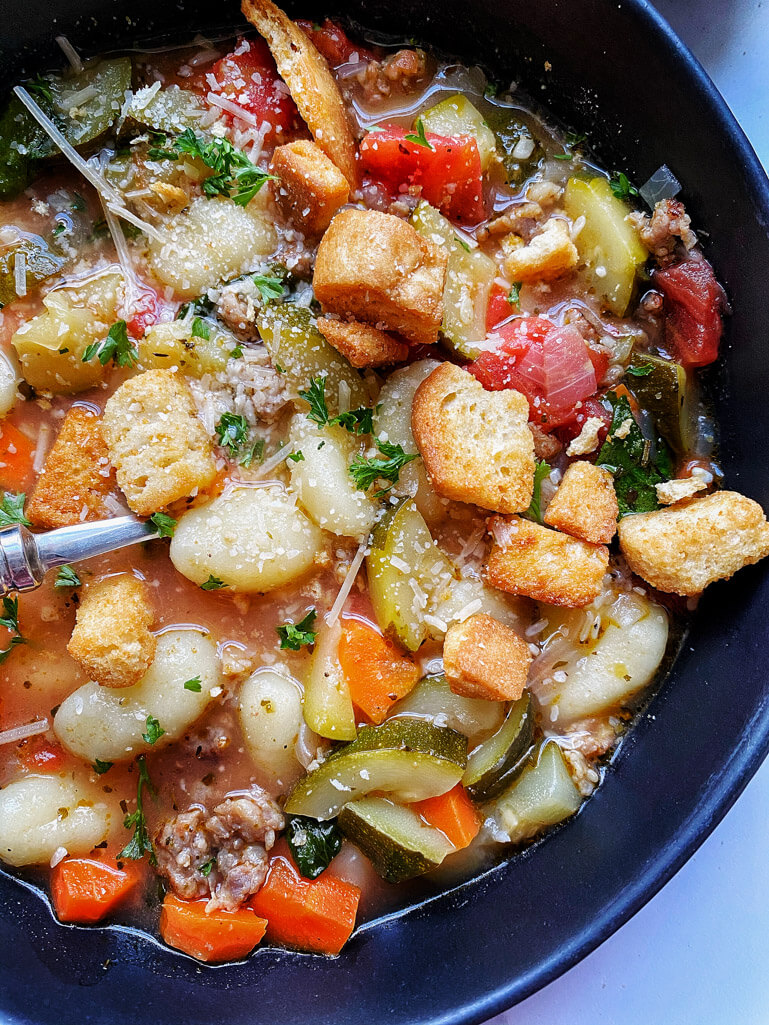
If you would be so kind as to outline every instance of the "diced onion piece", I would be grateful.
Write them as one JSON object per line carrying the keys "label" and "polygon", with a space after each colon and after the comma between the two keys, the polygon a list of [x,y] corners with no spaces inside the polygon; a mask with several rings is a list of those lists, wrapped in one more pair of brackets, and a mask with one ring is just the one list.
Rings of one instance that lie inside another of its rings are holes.
{"label": "diced onion piece", "polygon": [[681,190],[681,184],[667,166],[662,164],[639,190],[639,194],[650,208],[654,209],[656,203],[662,200],[674,198]]}

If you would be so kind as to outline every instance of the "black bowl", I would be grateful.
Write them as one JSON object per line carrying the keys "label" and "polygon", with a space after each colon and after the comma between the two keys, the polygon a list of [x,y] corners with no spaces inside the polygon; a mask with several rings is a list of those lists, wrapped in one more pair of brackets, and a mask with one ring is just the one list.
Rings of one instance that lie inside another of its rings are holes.
{"label": "black bowl", "polygon": [[[408,911],[363,927],[337,960],[264,948],[243,964],[207,969],[129,930],[62,927],[36,893],[5,877],[0,878],[0,1008],[8,1025],[143,1025],[208,1025],[400,1023],[478,1022],[527,996],[563,972],[618,928],[671,877],[722,818],[769,749],[765,604],[769,599],[769,574],[759,566],[707,591],[675,668],[618,753],[603,785],[578,816],[535,847],[483,876]],[[706,248],[733,302],[726,357],[714,375],[714,401],[721,424],[726,483],[769,505],[769,421],[764,398],[769,388],[764,270],[769,264],[769,185],[748,142],[698,64],[644,0],[474,0],[444,0],[437,9],[416,0],[335,0],[330,13],[348,14],[367,27],[419,40],[486,66],[501,79],[515,78],[568,125],[587,133],[602,161],[642,181],[666,162],[684,183],[684,198],[697,226],[710,233]],[[85,52],[121,47],[152,33],[178,38],[237,18],[235,10],[211,3],[102,0],[29,0],[23,6],[0,0],[2,73],[8,85],[21,72],[52,62],[55,34],[62,31]],[[309,4],[294,13],[322,16],[329,9]]]}

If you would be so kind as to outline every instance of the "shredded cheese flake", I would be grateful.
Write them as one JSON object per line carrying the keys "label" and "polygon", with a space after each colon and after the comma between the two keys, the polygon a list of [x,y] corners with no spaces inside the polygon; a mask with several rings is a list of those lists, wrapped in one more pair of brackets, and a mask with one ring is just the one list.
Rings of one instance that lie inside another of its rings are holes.
{"label": "shredded cheese flake", "polygon": [[48,728],[48,719],[46,718],[29,724],[9,729],[0,733],[0,745],[14,743],[42,733],[46,732]]}
{"label": "shredded cheese flake", "polygon": [[368,545],[368,538],[360,544],[360,545],[348,569],[335,601],[325,618],[328,626],[333,626],[337,621],[352,588],[365,556],[369,550]]}

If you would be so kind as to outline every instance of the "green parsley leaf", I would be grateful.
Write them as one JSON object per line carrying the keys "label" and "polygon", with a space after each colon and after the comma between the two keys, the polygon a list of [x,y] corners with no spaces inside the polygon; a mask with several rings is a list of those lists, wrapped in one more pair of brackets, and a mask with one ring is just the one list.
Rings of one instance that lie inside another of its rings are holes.
{"label": "green parsley leaf", "polygon": [[3,615],[0,618],[0,627],[19,633],[18,612],[18,598],[12,598],[5,596],[2,600]]}
{"label": "green parsley leaf", "polygon": [[568,132],[565,137],[567,145],[574,147],[579,146],[586,142],[587,138],[584,133],[580,134]]}
{"label": "green parsley leaf", "polygon": [[13,493],[6,490],[0,503],[0,527],[9,526],[15,524],[20,524],[27,527],[32,527],[31,523],[24,514],[25,493]]}
{"label": "green parsley leaf", "polygon": [[33,79],[25,83],[25,88],[32,94],[50,103],[54,103],[54,99],[50,80],[45,79],[42,74],[38,73]]}
{"label": "green parsley leaf", "polygon": [[210,339],[211,326],[199,317],[195,317],[192,323],[191,334],[192,337],[198,337],[206,340]]}
{"label": "green parsley leaf", "polygon": [[500,90],[500,84],[493,82],[488,82],[484,90],[484,96],[487,98],[493,98],[497,96]]}
{"label": "green parsley leaf", "polygon": [[157,528],[158,538],[173,537],[177,524],[177,520],[161,512],[151,515],[149,520]]}
{"label": "green parsley leaf", "polygon": [[458,243],[466,252],[470,252],[471,248],[469,244],[464,240],[458,236],[454,235],[454,241]]}
{"label": "green parsley leaf", "polygon": [[334,820],[321,822],[304,816],[292,816],[288,822],[285,835],[290,850],[302,876],[309,879],[315,879],[326,869],[332,860],[340,851],[342,844],[342,835]]}
{"label": "green parsley leaf", "polygon": [[201,874],[205,877],[209,876],[216,862],[216,858],[212,858],[208,861],[200,866],[199,870]]}
{"label": "green parsley leaf", "polygon": [[630,366],[626,368],[626,374],[635,377],[645,377],[652,373],[654,368],[652,364],[645,364],[647,365],[635,366]]}
{"label": "green parsley leaf", "polygon": [[404,140],[428,149],[432,151],[435,147],[427,140],[423,121],[421,117],[417,119],[415,127],[415,133],[405,135]]}
{"label": "green parsley leaf", "polygon": [[277,627],[276,631],[280,639],[280,648],[299,651],[302,646],[314,644],[318,632],[311,629],[317,615],[316,609],[312,608],[301,621],[295,624],[290,623]]}
{"label": "green parsley leaf", "polygon": [[66,223],[58,222],[52,230],[52,234],[55,238],[59,236],[66,231],[67,227]]}
{"label": "green parsley leaf", "polygon": [[243,355],[243,350],[241,345],[237,345],[230,353],[228,358],[233,359],[241,358]]}
{"label": "green parsley leaf", "polygon": [[201,589],[208,591],[212,591],[228,587],[221,579],[210,574],[207,580],[200,585]]}
{"label": "green parsley leaf", "polygon": [[137,788],[137,809],[124,817],[124,828],[134,830],[132,838],[117,855],[118,859],[138,860],[142,859],[145,853],[149,853],[149,860],[151,865],[155,865],[157,861],[148,829],[143,807],[144,793],[145,786],[152,796],[156,796],[156,791],[147,771],[145,756],[141,755],[137,759],[139,774]]}
{"label": "green parsley leaf", "polygon": [[96,357],[104,367],[111,359],[119,367],[134,367],[138,361],[138,349],[128,337],[126,320],[119,320],[110,327],[106,338],[100,341],[87,346],[82,357],[82,362],[89,362]]}
{"label": "green parsley leaf", "polygon": [[255,462],[260,463],[264,460],[265,442],[263,439],[257,439],[250,447],[246,449],[238,461],[241,466],[248,468]]}
{"label": "green parsley leaf", "polygon": [[329,423],[338,424],[343,427],[350,433],[357,435],[373,433],[373,417],[375,409],[366,407],[361,407],[354,410],[349,410],[334,417]]}
{"label": "green parsley leaf", "polygon": [[65,565],[60,568],[54,582],[54,587],[59,588],[76,588],[82,586],[82,581],[74,569],[69,565]]}
{"label": "green parsley leaf", "polygon": [[248,440],[249,427],[245,417],[241,415],[228,412],[224,412],[215,428],[220,444],[223,448],[228,449],[232,458],[236,457]]}
{"label": "green parsley leaf", "polygon": [[325,386],[326,382],[324,377],[311,378],[309,389],[305,391],[299,390],[299,396],[305,399],[310,404],[310,410],[308,414],[308,418],[320,427],[325,427],[329,422],[329,414],[325,394]]}
{"label": "green parsley leaf", "polygon": [[284,283],[279,277],[260,275],[254,275],[253,280],[264,302],[274,299],[281,299],[284,293]]}
{"label": "green parsley leaf", "polygon": [[506,301],[520,312],[521,307],[520,304],[520,291],[524,282],[519,281],[513,283],[509,292],[506,298]]}
{"label": "green parsley leaf", "polygon": [[214,309],[214,303],[205,295],[201,295],[190,301],[183,304],[179,309],[175,319],[179,320],[184,319],[189,315],[202,316],[206,316],[212,313]]}
{"label": "green parsley leaf", "polygon": [[147,732],[142,734],[142,736],[146,743],[154,745],[166,731],[160,725],[158,720],[150,714],[146,720]]}
{"label": "green parsley leaf", "polygon": [[627,200],[639,194],[637,189],[623,172],[619,172],[610,179],[610,187],[613,195],[617,198],[623,200]]}
{"label": "green parsley leaf", "polygon": [[573,154],[569,152],[564,152],[553,154],[553,158],[562,161],[569,161],[573,160]]}
{"label": "green parsley leaf", "polygon": [[303,453],[300,449],[295,452],[290,453],[287,457],[289,461],[297,463],[305,460]]}
{"label": "green parsley leaf", "polygon": [[655,485],[671,478],[673,469],[669,450],[663,441],[659,438],[653,455],[652,444],[642,433],[626,397],[610,391],[606,397],[613,407],[613,418],[609,435],[600,450],[596,464],[604,467],[612,473],[621,517],[630,513],[653,511],[659,508]]}
{"label": "green parsley leaf", "polygon": [[552,467],[545,461],[537,461],[535,465],[533,490],[530,506],[524,515],[528,518],[541,524],[543,521],[541,507],[541,486],[544,479],[550,474]]}
{"label": "green parsley leaf", "polygon": [[222,194],[241,206],[246,206],[267,181],[276,179],[253,164],[243,152],[237,149],[226,139],[217,137],[207,141],[194,133],[192,129],[187,129],[171,141],[167,149],[160,151],[166,159],[176,159],[183,154],[188,154],[200,160],[215,173],[204,180],[202,186],[204,194],[210,197]]}
{"label": "green parsley leaf", "polygon": [[201,692],[202,686],[200,676],[197,676],[194,678],[186,681],[183,685],[184,689],[193,692],[197,693]]}
{"label": "green parsley leaf", "polygon": [[111,769],[114,763],[107,761],[103,761],[97,758],[92,766],[94,772],[99,775],[103,775]]}
{"label": "green parsley leaf", "polygon": [[[395,445],[382,440],[376,440],[377,447],[385,459],[356,456],[349,468],[349,472],[358,490],[368,490],[374,482],[381,478],[389,481],[391,485],[397,482],[401,468],[411,461],[417,458],[417,454],[406,454],[400,444]],[[384,495],[384,491],[378,493],[378,496]]]}

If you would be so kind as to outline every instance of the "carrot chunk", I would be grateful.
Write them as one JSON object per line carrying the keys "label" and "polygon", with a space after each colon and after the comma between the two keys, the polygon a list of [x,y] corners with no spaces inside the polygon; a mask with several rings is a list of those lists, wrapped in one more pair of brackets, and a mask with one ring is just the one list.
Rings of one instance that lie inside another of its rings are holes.
{"label": "carrot chunk", "polygon": [[167,893],[161,910],[160,925],[161,936],[168,945],[178,949],[201,961],[214,962],[237,960],[246,957],[261,940],[268,923],[247,906],[233,911],[217,910],[207,913],[205,909],[207,902],[205,898],[188,901]]}
{"label": "carrot chunk", "polygon": [[270,941],[307,951],[337,955],[353,931],[361,892],[357,886],[324,873],[314,881],[303,879],[286,857],[278,856],[272,859],[269,874],[265,883],[251,901],[253,910],[267,919],[267,936]]}
{"label": "carrot chunk", "polygon": [[52,871],[51,882],[52,900],[59,921],[83,924],[92,924],[104,918],[131,894],[143,877],[141,866],[130,863],[120,863],[124,865],[120,869],[114,861],[70,857],[59,862]]}
{"label": "carrot chunk", "polygon": [[414,803],[410,806],[431,825],[441,831],[457,850],[467,847],[479,832],[481,824],[477,811],[461,784],[457,784],[445,794]]}
{"label": "carrot chunk", "polygon": [[8,490],[17,492],[26,490],[33,481],[33,458],[36,444],[10,423],[4,422],[0,424],[0,489]]}
{"label": "carrot chunk", "polygon": [[379,724],[385,719],[393,704],[411,691],[419,679],[419,670],[410,658],[399,650],[396,645],[367,624],[355,619],[344,620],[338,655],[341,667],[348,684],[352,701],[372,722]]}

